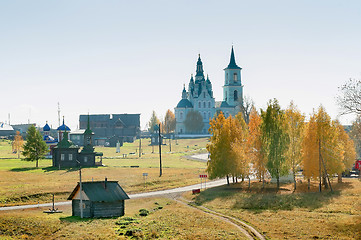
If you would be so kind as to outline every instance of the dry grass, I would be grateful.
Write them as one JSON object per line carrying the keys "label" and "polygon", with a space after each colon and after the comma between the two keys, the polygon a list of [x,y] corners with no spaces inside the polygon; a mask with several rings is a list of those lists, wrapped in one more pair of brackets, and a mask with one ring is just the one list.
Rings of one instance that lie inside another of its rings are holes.
{"label": "dry grass", "polygon": [[[86,219],[82,220],[76,217],[70,217],[71,213],[70,206],[60,208],[65,212],[58,214],[48,215],[41,212],[44,209],[36,209],[12,212],[4,212],[0,218],[0,239],[104,239],[151,239],[155,238],[160,239],[244,239],[240,232],[233,226],[209,215],[184,205],[165,198],[150,198],[144,199],[126,200],[126,216],[122,217],[130,217],[137,220],[135,222],[124,226],[115,224],[121,220],[116,218],[98,219]],[[145,217],[140,217],[138,214],[141,208],[149,210],[150,214]],[[127,232],[134,231],[134,237],[128,237],[124,235]]]}
{"label": "dry grass", "polygon": [[[201,195],[194,199],[197,203],[231,216],[238,218],[247,222],[271,239],[361,239],[361,182],[356,179],[344,179],[344,183],[340,184],[333,183],[335,192],[325,191],[321,193],[317,193],[317,185],[315,182],[309,193],[305,183],[301,184],[297,192],[293,193],[292,188],[292,184],[282,186],[278,192],[273,184],[267,184],[264,190],[260,183],[252,183],[251,189],[248,189],[248,184],[237,184],[230,187],[221,187],[204,191]],[[188,198],[193,197],[188,194]]]}
{"label": "dry grass", "polygon": [[[156,153],[146,152],[152,148],[149,146],[144,146],[145,154],[140,158],[135,155],[128,155],[127,159],[118,158],[114,148],[101,148],[96,150],[105,151],[103,162],[107,167],[83,168],[82,175],[84,181],[98,180],[102,180],[106,177],[110,180],[117,180],[127,193],[132,193],[150,191],[172,188],[198,183],[198,177],[200,173],[204,173],[206,166],[204,162],[191,161],[182,157],[184,154],[201,152],[208,139],[197,139],[185,140],[178,140],[179,144],[173,149],[185,152],[162,153],[163,176],[159,178],[159,155]],[[52,192],[56,194],[56,201],[61,201],[66,199],[75,186],[78,180],[78,173],[77,169],[63,169],[59,170],[51,167],[51,160],[41,160],[39,169],[34,168],[34,163],[30,162],[22,161],[18,159],[0,159],[0,206],[11,205],[50,202]],[[140,143],[136,142],[132,144],[126,143],[122,151],[126,152],[130,152]],[[0,151],[0,156],[10,149],[6,142],[2,142],[6,150]],[[148,173],[147,184],[145,189],[143,174],[144,172]],[[140,166],[137,168],[132,168],[129,166]]]}

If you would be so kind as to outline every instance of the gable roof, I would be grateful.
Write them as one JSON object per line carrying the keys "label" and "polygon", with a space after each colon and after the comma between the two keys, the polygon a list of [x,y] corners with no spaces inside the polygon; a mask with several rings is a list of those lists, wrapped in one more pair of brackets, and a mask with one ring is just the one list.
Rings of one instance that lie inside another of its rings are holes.
{"label": "gable roof", "polygon": [[[95,181],[93,182],[82,182],[82,189],[86,196],[90,201],[99,202],[112,202],[122,200],[129,199],[129,197],[121,187],[118,183],[118,181]],[[68,198],[68,200],[76,199],[76,195],[79,190],[80,187],[79,182]]]}

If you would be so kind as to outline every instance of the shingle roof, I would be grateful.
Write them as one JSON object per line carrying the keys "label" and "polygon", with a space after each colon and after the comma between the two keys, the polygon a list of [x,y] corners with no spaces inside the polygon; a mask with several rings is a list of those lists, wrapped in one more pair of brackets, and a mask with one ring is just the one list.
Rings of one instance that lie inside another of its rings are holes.
{"label": "shingle roof", "polygon": [[[83,182],[82,185],[82,189],[86,195],[89,199],[90,200],[96,202],[110,202],[122,200],[129,199],[129,197],[121,187],[118,183],[118,181],[96,181],[94,182]],[[79,182],[73,191],[68,198],[68,200],[72,200],[79,189]],[[106,186],[105,188],[105,184],[106,182]]]}

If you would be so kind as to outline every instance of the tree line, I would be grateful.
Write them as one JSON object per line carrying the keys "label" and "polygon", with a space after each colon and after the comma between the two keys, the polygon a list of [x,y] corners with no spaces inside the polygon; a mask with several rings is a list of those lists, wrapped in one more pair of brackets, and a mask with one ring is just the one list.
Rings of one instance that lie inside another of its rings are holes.
{"label": "tree line", "polygon": [[343,127],[337,120],[332,120],[323,107],[321,106],[311,114],[309,121],[305,122],[305,115],[300,112],[292,101],[286,110],[281,108],[277,100],[273,99],[268,102],[267,109],[258,111],[254,108],[250,111],[248,125],[245,121],[242,113],[238,113],[235,117],[230,116],[226,119],[222,112],[210,121],[210,128],[211,138],[207,148],[210,154],[207,170],[211,179],[219,177],[226,177],[229,185],[229,177],[235,179],[239,178],[243,179],[253,175],[260,181],[264,182],[265,178],[269,175],[275,178],[279,188],[281,176],[292,174],[294,182],[294,186],[296,190],[296,173],[301,169],[306,180],[319,180],[327,188],[326,177],[336,174],[340,177],[343,171],[350,168],[355,161],[356,154],[353,140],[348,136]]}

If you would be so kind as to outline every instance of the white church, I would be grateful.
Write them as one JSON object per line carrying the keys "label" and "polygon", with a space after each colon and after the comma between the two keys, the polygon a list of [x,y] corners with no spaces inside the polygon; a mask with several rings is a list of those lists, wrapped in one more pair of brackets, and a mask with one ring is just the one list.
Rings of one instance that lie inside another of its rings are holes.
{"label": "white church", "polygon": [[226,118],[230,115],[234,116],[240,111],[240,107],[243,103],[243,88],[241,78],[241,68],[236,64],[233,47],[232,47],[230,61],[228,65],[224,70],[225,72],[225,79],[223,89],[223,101],[214,101],[212,86],[207,74],[207,79],[205,78],[201,59],[199,54],[197,63],[196,74],[194,78],[192,74],[188,87],[188,92],[184,86],[181,99],[175,108],[176,126],[176,134],[178,135],[194,133],[187,130],[184,122],[189,111],[198,111],[203,118],[204,125],[202,130],[195,134],[208,134],[209,124],[210,119],[214,117],[216,113],[223,112]]}

